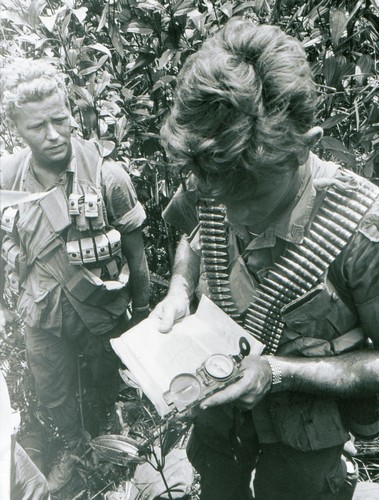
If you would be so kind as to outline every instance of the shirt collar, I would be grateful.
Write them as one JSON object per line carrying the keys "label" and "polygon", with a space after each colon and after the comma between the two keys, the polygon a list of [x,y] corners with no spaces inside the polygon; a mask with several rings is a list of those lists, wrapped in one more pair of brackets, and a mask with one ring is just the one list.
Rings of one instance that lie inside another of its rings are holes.
{"label": "shirt collar", "polygon": [[257,236],[250,242],[251,236],[247,230],[246,226],[233,224],[229,224],[240,238],[248,244],[246,250],[253,250],[266,247],[273,247],[277,237],[289,242],[297,244],[302,243],[304,237],[305,229],[310,219],[316,195],[316,191],[313,185],[310,165],[314,158],[310,157],[308,161],[299,167],[299,172],[301,179],[301,184],[297,194],[293,201],[274,223],[270,224],[263,233]]}
{"label": "shirt collar", "polygon": [[[34,176],[31,170],[32,152],[31,154],[31,150],[25,159],[23,167],[23,178],[24,188],[27,190],[39,189],[40,190],[46,190],[40,184]],[[60,174],[57,184],[61,184],[63,183],[67,173],[74,173],[76,170],[76,159],[74,146],[72,141],[71,143],[71,156],[67,166],[65,170]]]}

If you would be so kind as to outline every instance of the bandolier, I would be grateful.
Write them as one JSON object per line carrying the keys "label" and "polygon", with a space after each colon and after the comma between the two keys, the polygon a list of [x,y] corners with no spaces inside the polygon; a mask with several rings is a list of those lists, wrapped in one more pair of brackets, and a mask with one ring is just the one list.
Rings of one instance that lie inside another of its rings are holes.
{"label": "bandolier", "polygon": [[297,302],[305,298],[310,299],[319,289],[319,285],[329,266],[339,254],[355,233],[363,217],[378,197],[378,193],[361,184],[354,190],[340,190],[336,187],[332,187],[327,190],[322,203],[309,229],[308,235],[304,237],[302,244],[297,244],[284,252],[279,261],[269,270],[268,274],[257,287],[251,302],[243,318],[238,312],[233,302],[228,272],[228,260],[227,237],[225,226],[226,211],[224,207],[213,204],[211,200],[206,200],[198,207],[202,264],[210,298],[229,315],[244,326],[247,331],[265,345],[265,354],[276,354],[284,327],[283,314],[287,308],[295,306]]}

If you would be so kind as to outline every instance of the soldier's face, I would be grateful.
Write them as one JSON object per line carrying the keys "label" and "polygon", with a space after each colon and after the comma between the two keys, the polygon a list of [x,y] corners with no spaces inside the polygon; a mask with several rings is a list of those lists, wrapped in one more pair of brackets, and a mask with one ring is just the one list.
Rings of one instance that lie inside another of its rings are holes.
{"label": "soldier's face", "polygon": [[245,195],[245,198],[241,198],[234,200],[226,200],[224,203],[227,209],[228,217],[231,222],[235,224],[242,224],[260,231],[265,229],[282,211],[286,209],[289,204],[294,201],[299,189],[301,180],[298,171],[291,171],[261,181],[254,192],[250,195]]}
{"label": "soldier's face", "polygon": [[42,165],[54,168],[54,165],[67,161],[70,155],[70,144],[71,130],[70,111],[67,106],[64,94],[60,91],[40,101],[24,103],[17,111],[14,124],[17,131],[20,136],[30,148],[34,159]]}

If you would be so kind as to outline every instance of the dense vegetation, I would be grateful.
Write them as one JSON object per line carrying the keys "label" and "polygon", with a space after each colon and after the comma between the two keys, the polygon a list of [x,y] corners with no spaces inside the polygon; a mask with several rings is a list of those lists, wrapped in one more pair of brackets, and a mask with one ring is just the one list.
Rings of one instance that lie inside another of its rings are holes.
{"label": "dense vegetation", "polygon": [[[219,29],[231,16],[246,16],[259,23],[277,24],[301,41],[307,52],[319,90],[318,123],[323,126],[325,134],[318,146],[318,154],[325,158],[333,158],[366,177],[377,181],[379,177],[379,85],[378,68],[379,46],[379,0],[145,0],[2,0],[1,12],[0,61],[14,56],[45,57],[55,61],[67,76],[76,133],[86,138],[102,138],[113,151],[113,156],[122,162],[132,177],[148,215],[144,233],[152,281],[153,304],[163,295],[168,282],[177,236],[159,217],[179,181],[169,167],[159,141],[159,130],[162,120],[169,109],[177,75],[187,56],[198,49],[203,40]],[[6,372],[14,405],[19,408],[26,423],[34,407],[32,386],[25,362],[22,338],[15,331],[0,346],[0,363]],[[2,120],[0,127],[0,154],[11,153],[21,146]],[[374,459],[369,466],[362,464],[362,478],[378,478],[378,466]]]}

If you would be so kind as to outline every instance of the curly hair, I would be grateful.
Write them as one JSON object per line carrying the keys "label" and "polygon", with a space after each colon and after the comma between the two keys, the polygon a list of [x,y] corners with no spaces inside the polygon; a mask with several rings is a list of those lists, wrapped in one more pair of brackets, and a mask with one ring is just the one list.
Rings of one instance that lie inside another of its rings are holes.
{"label": "curly hair", "polygon": [[59,72],[54,65],[44,60],[37,60],[17,58],[5,63],[1,75],[1,100],[2,108],[4,112],[10,120],[14,121],[16,116],[16,111],[23,103],[30,102],[37,102],[59,91],[63,92],[67,100],[67,92],[64,77],[64,75]]}
{"label": "curly hair", "polygon": [[215,35],[204,43],[201,49],[187,59],[179,75],[173,106],[161,130],[161,140],[170,159],[183,170],[193,171],[201,186],[212,196],[223,198],[239,195],[243,189],[250,195],[260,178],[298,167],[298,153],[305,145],[303,136],[313,125],[316,103],[316,91],[304,50],[297,40],[287,35],[278,28],[270,25],[255,25],[251,21],[233,18]]}

